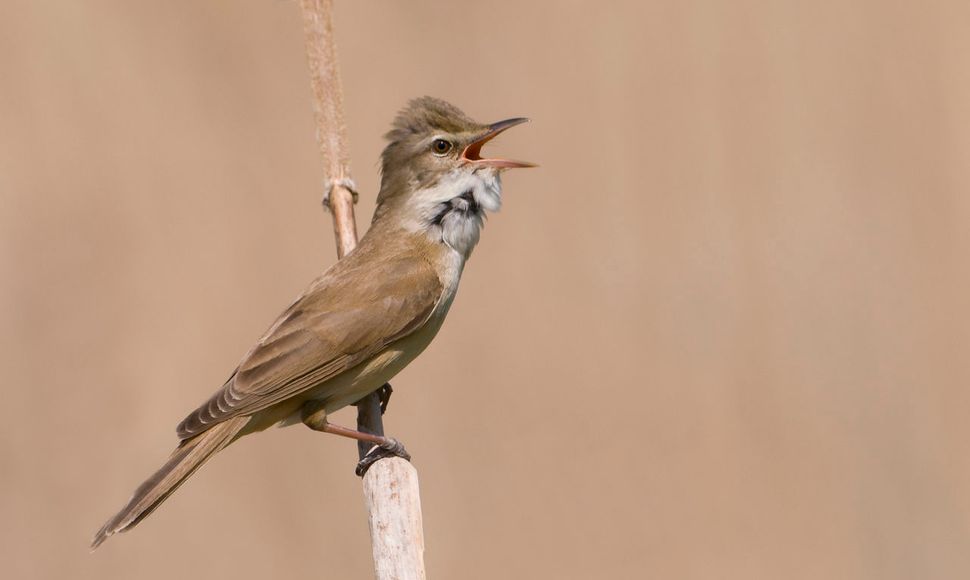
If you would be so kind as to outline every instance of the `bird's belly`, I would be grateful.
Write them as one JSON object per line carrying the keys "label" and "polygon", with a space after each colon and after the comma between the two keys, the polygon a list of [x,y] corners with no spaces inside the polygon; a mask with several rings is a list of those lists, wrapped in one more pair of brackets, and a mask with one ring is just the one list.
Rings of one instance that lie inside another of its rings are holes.
{"label": "bird's belly", "polygon": [[391,379],[416,357],[427,344],[415,349],[408,349],[406,345],[394,345],[367,361],[345,372],[310,392],[308,399],[322,400],[325,404],[326,412],[330,414],[346,406],[356,402],[380,387]]}

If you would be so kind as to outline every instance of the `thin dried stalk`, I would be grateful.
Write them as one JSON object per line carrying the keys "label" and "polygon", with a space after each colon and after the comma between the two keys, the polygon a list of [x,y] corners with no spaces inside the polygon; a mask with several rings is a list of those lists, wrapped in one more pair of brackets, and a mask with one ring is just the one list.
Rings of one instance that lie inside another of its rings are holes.
{"label": "thin dried stalk", "polygon": [[306,51],[310,72],[319,149],[325,164],[326,184],[323,204],[332,214],[338,254],[341,259],[357,245],[357,235],[353,205],[357,198],[356,188],[351,177],[346,144],[347,140],[342,105],[342,89],[336,57],[336,52],[332,29],[332,0],[301,0]]}

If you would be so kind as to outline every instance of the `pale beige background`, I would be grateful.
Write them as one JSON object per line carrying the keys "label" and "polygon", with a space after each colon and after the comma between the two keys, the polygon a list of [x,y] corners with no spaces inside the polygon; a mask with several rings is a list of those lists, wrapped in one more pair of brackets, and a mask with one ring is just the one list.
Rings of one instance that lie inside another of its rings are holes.
{"label": "pale beige background", "polygon": [[[505,210],[490,220],[449,320],[430,351],[397,379],[387,428],[408,443],[420,470],[431,578],[937,579],[970,577],[970,335],[970,3],[864,1],[410,2],[338,0],[337,23],[355,176],[361,186],[360,223],[368,223],[378,182],[376,162],[389,121],[406,99],[424,94],[446,97],[483,121],[527,114],[535,122],[508,133],[491,150],[541,163],[541,169],[507,175]],[[368,578],[370,573],[368,538],[352,443],[293,428],[242,441],[212,462],[141,527],[89,556],[86,541],[175,445],[174,424],[219,386],[242,354],[303,285],[335,260],[330,227],[319,207],[321,168],[316,151],[297,3],[274,0],[82,1],[5,0],[0,6],[0,317],[3,418],[0,434],[0,574],[5,578]]]}

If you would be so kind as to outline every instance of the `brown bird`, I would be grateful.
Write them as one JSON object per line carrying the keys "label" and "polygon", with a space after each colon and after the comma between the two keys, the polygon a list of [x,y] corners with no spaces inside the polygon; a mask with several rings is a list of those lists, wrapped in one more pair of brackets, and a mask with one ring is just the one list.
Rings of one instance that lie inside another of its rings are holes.
{"label": "brown bird", "polygon": [[241,437],[274,426],[302,422],[314,429],[373,443],[377,449],[407,457],[402,445],[394,439],[363,433],[327,423],[327,415],[354,403],[382,386],[424,350],[437,333],[453,301],[465,263],[479,239],[486,213],[500,209],[502,169],[533,166],[529,163],[481,157],[482,146],[503,131],[526,120],[519,117],[485,126],[472,120],[457,108],[437,98],[416,98],[396,117],[382,156],[382,183],[372,224],[357,248],[318,277],[279,317],[243,359],[222,388],[177,426],[179,445],[165,464],[136,490],[129,502],[98,531],[91,544],[94,549],[111,535],[131,529],[154,510],[213,455]]}

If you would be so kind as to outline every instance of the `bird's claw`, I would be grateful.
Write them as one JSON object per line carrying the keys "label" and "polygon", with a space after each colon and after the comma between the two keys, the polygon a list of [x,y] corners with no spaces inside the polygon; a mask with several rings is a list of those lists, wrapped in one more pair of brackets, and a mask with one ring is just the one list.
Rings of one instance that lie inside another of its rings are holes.
{"label": "bird's claw", "polygon": [[381,459],[389,457],[399,457],[408,461],[411,461],[411,456],[406,450],[403,444],[395,438],[387,438],[385,442],[373,446],[358,464],[355,470],[356,475],[363,477],[371,466]]}
{"label": "bird's claw", "polygon": [[381,415],[384,415],[387,409],[391,396],[393,392],[393,389],[390,383],[386,383],[377,390],[378,397],[380,404],[381,411]]}

